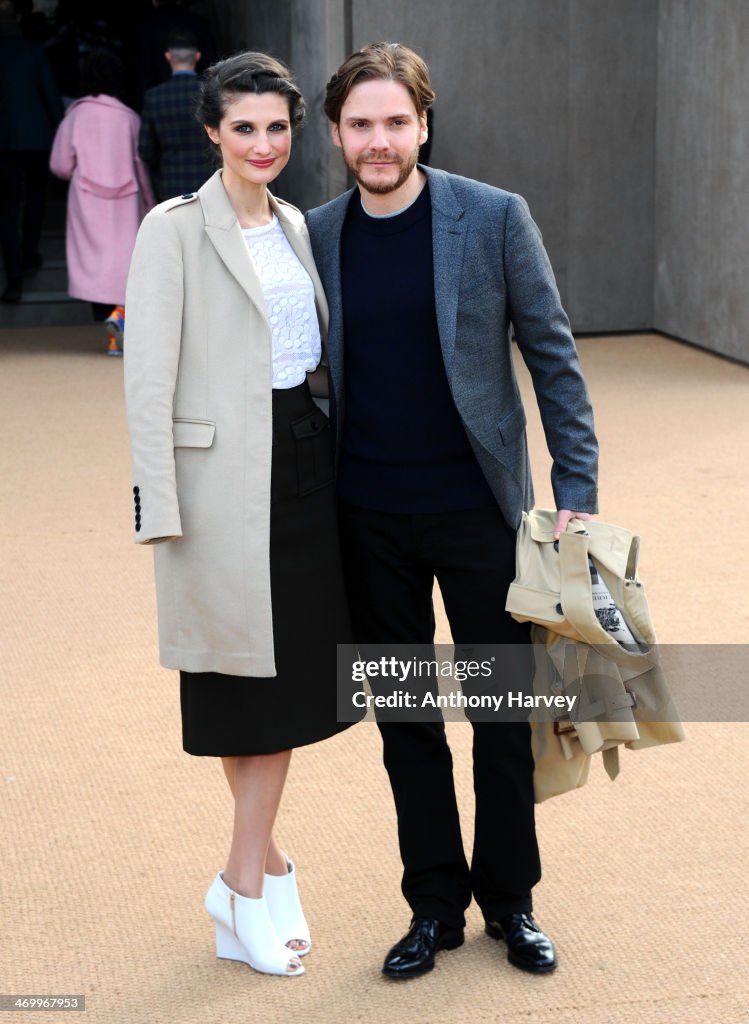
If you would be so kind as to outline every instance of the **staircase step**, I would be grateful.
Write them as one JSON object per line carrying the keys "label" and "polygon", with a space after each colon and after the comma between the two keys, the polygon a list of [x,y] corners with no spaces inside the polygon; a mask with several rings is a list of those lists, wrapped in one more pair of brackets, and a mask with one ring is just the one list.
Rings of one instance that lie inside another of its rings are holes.
{"label": "staircase step", "polygon": [[65,258],[61,256],[59,257],[45,259],[43,264],[41,270],[53,270],[61,269],[66,270],[67,266]]}
{"label": "staircase step", "polygon": [[92,323],[92,313],[90,304],[72,299],[64,292],[41,292],[39,293],[24,293],[23,300],[17,304],[0,304],[0,329],[8,327],[83,325]]}
{"label": "staircase step", "polygon": [[66,200],[52,199],[48,198],[45,208],[44,226],[46,230],[64,234],[66,221]]}
{"label": "staircase step", "polygon": [[50,261],[61,262],[65,264],[66,257],[65,242],[65,234],[49,232],[51,233],[44,233],[40,241],[39,251],[43,259],[43,265],[48,266]]}
{"label": "staircase step", "polygon": [[66,291],[58,290],[54,291],[36,290],[27,289],[25,286],[22,298],[22,304],[51,303],[73,303],[79,301],[70,297]]}
{"label": "staircase step", "polygon": [[60,259],[51,259],[45,261],[42,267],[32,275],[27,276],[24,280],[24,293],[27,297],[35,293],[44,292],[67,292],[67,267],[65,261]]}
{"label": "staircase step", "polygon": [[[72,299],[67,292],[68,287],[65,241],[66,205],[68,185],[50,176],[48,187],[43,231],[39,247],[43,262],[39,270],[24,279],[22,301],[17,304],[0,304],[0,328],[8,327],[90,325],[94,322],[90,303]],[[4,282],[4,274],[0,274],[0,288]],[[106,336],[102,327],[102,340]]]}

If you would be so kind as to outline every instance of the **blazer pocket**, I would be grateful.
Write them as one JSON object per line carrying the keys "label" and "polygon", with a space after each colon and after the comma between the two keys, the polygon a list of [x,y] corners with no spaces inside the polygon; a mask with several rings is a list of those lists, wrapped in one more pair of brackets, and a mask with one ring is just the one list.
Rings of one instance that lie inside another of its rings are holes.
{"label": "blazer pocket", "polygon": [[181,447],[196,448],[208,448],[212,446],[215,433],[215,422],[211,421],[179,417],[173,419],[173,443],[175,448]]}
{"label": "blazer pocket", "polygon": [[506,446],[512,445],[524,429],[527,421],[523,405],[519,403],[513,411],[504,417],[498,422],[497,427],[499,433],[503,444]]}

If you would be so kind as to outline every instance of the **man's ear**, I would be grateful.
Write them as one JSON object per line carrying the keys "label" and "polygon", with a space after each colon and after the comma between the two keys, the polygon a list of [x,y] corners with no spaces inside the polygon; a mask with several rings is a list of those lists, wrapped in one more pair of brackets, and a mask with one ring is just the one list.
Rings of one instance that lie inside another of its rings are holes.
{"label": "man's ear", "polygon": [[337,148],[342,148],[338,126],[336,123],[331,121],[330,126],[331,137],[334,144]]}
{"label": "man's ear", "polygon": [[421,146],[427,141],[428,137],[428,132],[426,112],[419,117],[420,127],[420,131],[419,142]]}
{"label": "man's ear", "polygon": [[164,54],[164,59],[169,63],[171,63],[171,51],[167,50]]}
{"label": "man's ear", "polygon": [[195,52],[195,62],[196,64],[200,62],[202,55],[201,51],[197,50]]}

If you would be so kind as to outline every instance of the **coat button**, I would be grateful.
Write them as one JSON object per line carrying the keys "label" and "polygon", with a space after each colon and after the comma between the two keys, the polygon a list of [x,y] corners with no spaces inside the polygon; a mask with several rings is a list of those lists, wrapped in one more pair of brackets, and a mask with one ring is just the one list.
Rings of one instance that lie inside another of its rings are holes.
{"label": "coat button", "polygon": [[181,199],[185,200],[190,199],[193,197],[193,193],[188,193],[190,194],[185,194],[180,197]]}
{"label": "coat button", "polygon": [[317,431],[320,429],[320,425],[318,421],[314,420],[310,422],[310,427],[313,431]]}
{"label": "coat button", "polygon": [[560,603],[558,603],[555,608],[556,613],[559,615],[563,615],[563,611],[562,607]]}
{"label": "coat button", "polygon": [[138,496],[140,492],[140,490],[138,486],[134,486],[133,489],[133,495]]}
{"label": "coat button", "polygon": [[135,532],[139,532],[141,528],[141,524],[138,522],[136,522],[135,527]]}

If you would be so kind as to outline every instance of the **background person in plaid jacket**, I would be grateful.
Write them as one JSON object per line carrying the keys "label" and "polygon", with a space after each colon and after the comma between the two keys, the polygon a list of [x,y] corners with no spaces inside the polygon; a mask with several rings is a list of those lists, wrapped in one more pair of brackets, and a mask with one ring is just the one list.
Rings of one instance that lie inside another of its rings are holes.
{"label": "background person in plaid jacket", "polygon": [[201,56],[194,36],[185,30],[170,36],[165,58],[172,68],[172,76],[170,80],[145,91],[138,150],[140,157],[148,166],[156,196],[159,201],[196,191],[214,171],[203,127],[196,122],[195,111],[200,89],[195,67]]}

